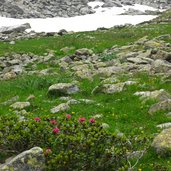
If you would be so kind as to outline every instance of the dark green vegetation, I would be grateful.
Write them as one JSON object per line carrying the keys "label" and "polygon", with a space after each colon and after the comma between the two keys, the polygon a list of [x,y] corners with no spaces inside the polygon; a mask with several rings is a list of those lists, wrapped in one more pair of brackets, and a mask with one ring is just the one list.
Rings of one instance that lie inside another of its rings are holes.
{"label": "dark green vegetation", "polygon": [[[138,91],[148,91],[164,89],[171,94],[171,84],[168,82],[164,82],[160,76],[150,76],[146,73],[138,73],[129,78],[126,76],[120,76],[119,81],[138,80],[138,84],[130,86],[122,92],[111,95],[101,94],[92,95],[92,91],[96,86],[100,84],[101,78],[96,76],[93,81],[87,80],[79,80],[81,92],[71,96],[74,99],[88,99],[93,100],[97,103],[91,104],[80,104],[72,105],[70,110],[66,111],[68,113],[73,113],[74,124],[78,125],[77,120],[81,117],[90,118],[98,114],[102,116],[96,119],[97,123],[90,132],[98,133],[101,126],[97,125],[101,123],[106,123],[110,126],[105,135],[110,135],[104,140],[108,139],[108,145],[104,142],[101,151],[96,149],[100,146],[94,146],[94,144],[90,144],[94,149],[99,155],[104,154],[104,149],[107,145],[112,148],[111,138],[111,133],[116,135],[122,133],[124,134],[124,139],[120,140],[121,144],[118,143],[119,138],[116,140],[118,147],[115,152],[119,167],[123,164],[125,170],[129,167],[134,166],[137,160],[130,160],[130,166],[125,159],[125,150],[131,151],[142,150],[147,150],[144,156],[138,162],[133,169],[141,171],[141,169],[145,171],[171,171],[171,159],[167,157],[160,157],[150,146],[155,134],[162,130],[156,128],[156,125],[171,121],[171,119],[167,118],[163,110],[152,115],[148,113],[149,107],[156,102],[150,100],[144,103],[137,97],[132,94]],[[31,101],[31,105],[27,110],[29,113],[30,125],[24,125],[26,127],[37,125],[40,129],[39,133],[35,131],[29,144],[21,138],[20,129],[23,125],[19,123],[17,132],[11,126],[11,132],[6,132],[4,123],[11,125],[15,120],[15,114],[8,106],[0,105],[0,115],[2,120],[0,127],[4,129],[4,133],[11,135],[8,140],[9,141],[6,147],[0,144],[0,152],[4,149],[10,147],[10,140],[16,141],[15,136],[18,137],[18,141],[27,143],[22,150],[29,148],[35,145],[37,141],[36,137],[41,132],[51,138],[50,131],[51,127],[47,126],[44,118],[48,117],[59,120],[62,120],[64,113],[49,115],[51,108],[61,103],[60,98],[50,97],[47,95],[48,87],[53,84],[62,82],[68,83],[78,79],[69,73],[61,72],[57,66],[53,66],[58,73],[58,76],[46,76],[42,77],[36,76],[28,76],[24,75],[12,80],[0,82],[0,104],[14,96],[19,96],[19,101],[25,101],[30,94],[34,94],[36,98]],[[0,54],[3,55],[7,53],[32,53],[41,55],[50,51],[55,50],[56,58],[60,58],[66,55],[74,53],[76,49],[85,48],[91,48],[96,54],[115,45],[122,46],[133,42],[144,36],[151,38],[170,33],[171,28],[171,24],[164,24],[160,25],[152,24],[150,25],[144,25],[131,28],[113,29],[106,31],[101,31],[81,33],[76,33],[59,37],[52,37],[27,40],[17,41],[15,45],[10,45],[7,43],[0,43]],[[56,157],[48,156],[50,159],[50,167],[54,167],[54,163],[60,159],[64,162],[68,162],[68,158],[64,155],[58,157],[56,153]],[[86,159],[86,164],[92,161],[91,154],[89,159],[85,157],[83,152],[73,157],[73,161],[68,164],[72,165],[82,157]],[[64,135],[60,135],[61,140],[66,143],[59,149],[66,150],[65,146],[68,142],[70,137],[74,142],[80,142],[79,135],[77,140],[71,136],[61,137]],[[44,148],[55,145],[51,144],[54,138],[52,133],[52,140],[48,144],[42,141],[42,144],[37,144]],[[101,61],[107,61],[117,57],[114,55],[101,57]],[[65,47],[73,47],[75,48],[66,53],[59,51]],[[40,117],[44,122],[37,122],[33,121],[33,117]],[[42,69],[50,67],[47,65],[43,65],[39,64],[38,68]],[[88,169],[92,170],[92,165],[98,165],[94,159]],[[45,133],[41,124],[42,124],[50,130]],[[4,160],[6,154],[2,153],[0,163]],[[90,128],[87,121],[84,131]],[[30,134],[28,131],[24,137],[29,139]],[[125,142],[131,142],[131,149]],[[112,156],[104,156],[104,161]],[[83,129],[78,126],[77,133],[80,134],[78,130]],[[95,143],[97,139],[93,139],[91,143]],[[83,147],[81,152],[87,151]],[[85,164],[82,160],[79,165]],[[62,128],[69,129],[66,125]],[[76,145],[74,144],[73,149],[74,152]],[[115,166],[109,165],[109,169]],[[66,165],[62,162],[61,167]],[[66,123],[60,121],[61,125]],[[171,40],[164,40],[170,43]],[[102,141],[99,136],[98,141]],[[92,150],[87,152],[92,154]],[[18,153],[17,147],[14,147]],[[7,121],[11,119],[11,123]],[[87,141],[83,142],[87,145]],[[69,148],[67,152],[70,153]],[[118,155],[120,152],[121,156]],[[14,117],[13,119],[9,117]],[[102,132],[102,134],[107,131]]]}

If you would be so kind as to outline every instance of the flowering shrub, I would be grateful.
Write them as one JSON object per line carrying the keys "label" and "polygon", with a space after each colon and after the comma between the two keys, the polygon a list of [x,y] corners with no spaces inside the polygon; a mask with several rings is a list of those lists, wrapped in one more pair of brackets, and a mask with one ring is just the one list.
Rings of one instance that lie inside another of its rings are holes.
{"label": "flowering shrub", "polygon": [[116,170],[123,169],[127,170],[127,152],[131,145],[122,137],[118,137],[107,132],[102,127],[94,118],[87,119],[82,117],[74,119],[75,118],[68,114],[61,118],[54,117],[54,115],[51,115],[38,118],[31,118],[24,121],[18,121],[18,118],[13,116],[4,116],[0,118],[0,123],[6,123],[4,124],[0,124],[0,147],[6,154],[10,151],[16,152],[16,154],[33,147],[38,146],[44,149],[44,153],[46,158],[46,170],[54,171],[59,170],[59,171],[82,170]]}

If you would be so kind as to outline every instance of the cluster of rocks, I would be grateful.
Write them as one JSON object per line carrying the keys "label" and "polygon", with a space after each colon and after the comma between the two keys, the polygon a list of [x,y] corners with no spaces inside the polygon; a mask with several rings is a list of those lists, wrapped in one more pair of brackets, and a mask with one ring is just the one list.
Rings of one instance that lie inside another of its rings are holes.
{"label": "cluster of rocks", "polygon": [[69,17],[93,13],[92,9],[86,4],[90,1],[86,0],[71,0],[73,1],[65,0],[45,0],[41,1],[33,0],[30,1],[30,0],[23,1],[23,0],[14,1],[10,0],[1,0],[0,2],[0,6],[1,16],[17,18],[37,18],[54,17],[58,16],[63,17]]}
{"label": "cluster of rocks", "polygon": [[138,10],[131,8],[130,8],[123,13],[121,14],[124,15],[158,15],[162,13],[158,10],[153,11],[149,10],[145,10],[145,11]]}
{"label": "cluster of rocks", "polygon": [[38,70],[36,69],[36,65],[35,63],[39,64],[40,63],[47,64],[50,59],[53,58],[53,54],[49,54],[51,53],[48,54],[44,56],[39,56],[32,54],[15,54],[5,55],[0,57],[0,80],[8,80],[14,78],[15,78],[19,75],[24,74],[24,73],[30,75],[34,74],[43,75],[51,74],[53,72],[50,68],[42,70]]}
{"label": "cluster of rocks", "polygon": [[[60,16],[61,17],[69,17],[81,15],[90,14],[95,12],[88,4],[88,2],[94,1],[96,0],[70,0],[72,1],[66,0],[42,0],[44,1],[28,0],[25,1],[21,0],[15,1],[15,2],[11,0],[1,0],[0,3],[0,15],[2,16],[16,18],[43,18]],[[140,4],[152,6],[158,8],[167,8],[171,5],[171,1],[169,0],[154,0],[156,1],[150,0],[130,0],[132,1],[124,0],[98,0],[104,2],[103,6],[101,7],[122,7],[123,5],[127,5]]]}
{"label": "cluster of rocks", "polygon": [[16,25],[12,26],[5,27],[5,26],[0,28],[0,41],[6,42],[10,42],[10,44],[15,44],[16,39],[17,40],[26,39],[30,39],[42,37],[58,36],[62,36],[63,35],[72,33],[73,32],[68,32],[64,29],[60,30],[57,32],[46,32],[48,33],[43,32],[37,33],[33,31],[27,32],[27,29],[31,29],[31,27],[29,23],[25,23],[25,24]]}

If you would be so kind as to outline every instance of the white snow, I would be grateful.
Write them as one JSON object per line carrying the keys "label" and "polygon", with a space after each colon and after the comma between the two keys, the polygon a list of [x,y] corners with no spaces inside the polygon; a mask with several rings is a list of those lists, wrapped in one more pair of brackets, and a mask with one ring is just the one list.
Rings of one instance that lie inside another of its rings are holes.
{"label": "white snow", "polygon": [[[153,8],[148,6],[135,4],[134,6],[115,7],[111,8],[102,8],[103,3],[101,2],[90,2],[89,5],[97,12],[94,14],[90,14],[82,16],[78,16],[74,17],[66,18],[59,17],[42,19],[19,19],[0,17],[0,27],[5,26],[10,26],[22,24],[26,23],[30,23],[31,27],[32,28],[26,31],[30,31],[33,30],[36,32],[57,32],[62,29],[64,29],[68,31],[72,31],[76,32],[81,31],[90,31],[95,30],[100,27],[110,28],[116,25],[133,24],[133,25],[146,21],[150,20],[156,17],[157,16],[145,15],[118,15],[126,11],[127,9],[132,8],[143,11],[148,10],[157,10]],[[93,8],[99,5],[99,8]]]}

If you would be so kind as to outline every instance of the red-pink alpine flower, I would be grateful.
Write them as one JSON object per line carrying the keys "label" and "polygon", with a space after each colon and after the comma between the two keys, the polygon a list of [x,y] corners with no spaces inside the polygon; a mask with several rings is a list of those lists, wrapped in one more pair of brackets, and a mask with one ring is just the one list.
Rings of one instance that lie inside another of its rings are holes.
{"label": "red-pink alpine flower", "polygon": [[70,114],[66,114],[66,118],[69,119],[71,118],[71,115]]}
{"label": "red-pink alpine flower", "polygon": [[44,153],[45,155],[46,156],[47,156],[51,154],[52,154],[52,150],[49,148],[47,148]]}
{"label": "red-pink alpine flower", "polygon": [[82,117],[77,120],[81,123],[85,121],[86,119],[83,117]]}
{"label": "red-pink alpine flower", "polygon": [[34,120],[38,122],[41,120],[39,117],[35,117]]}
{"label": "red-pink alpine flower", "polygon": [[56,128],[53,129],[53,133],[56,134],[60,132],[60,129],[56,127]]}
{"label": "red-pink alpine flower", "polygon": [[91,123],[95,123],[97,121],[93,118],[90,118],[89,121]]}
{"label": "red-pink alpine flower", "polygon": [[57,121],[55,120],[51,120],[50,123],[54,125],[58,124],[57,123]]}

